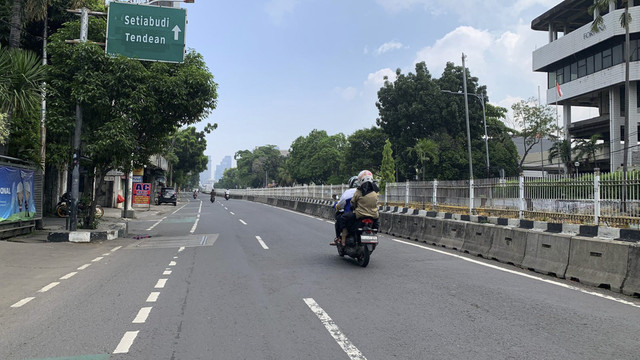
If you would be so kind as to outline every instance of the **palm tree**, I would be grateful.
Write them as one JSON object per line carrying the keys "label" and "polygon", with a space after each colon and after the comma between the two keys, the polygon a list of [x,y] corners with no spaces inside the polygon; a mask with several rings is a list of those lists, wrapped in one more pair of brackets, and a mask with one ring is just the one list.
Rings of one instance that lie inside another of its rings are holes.
{"label": "palm tree", "polygon": [[407,149],[408,153],[411,154],[415,152],[422,166],[422,180],[424,181],[425,177],[426,167],[426,163],[431,160],[435,165],[439,160],[439,149],[438,145],[434,140],[424,138],[419,140],[415,146]]}
{"label": "palm tree", "polygon": [[588,163],[590,159],[594,159],[595,167],[598,167],[597,158],[596,154],[599,150],[603,148],[604,144],[597,142],[603,138],[600,134],[594,134],[588,139],[578,139],[576,148],[577,152],[577,159],[585,158]]}
{"label": "palm tree", "polygon": [[28,113],[38,108],[40,99],[40,94],[42,89],[40,83],[44,81],[45,75],[44,69],[40,63],[39,57],[34,52],[15,49],[0,49],[0,86],[3,90],[0,94],[0,111],[7,114],[7,122],[10,123],[14,115],[20,115]]}
{"label": "palm tree", "polygon": [[558,158],[561,163],[565,165],[567,169],[571,169],[573,164],[572,156],[571,141],[564,139],[566,140],[557,141],[549,150],[548,159],[551,164],[554,159]]}

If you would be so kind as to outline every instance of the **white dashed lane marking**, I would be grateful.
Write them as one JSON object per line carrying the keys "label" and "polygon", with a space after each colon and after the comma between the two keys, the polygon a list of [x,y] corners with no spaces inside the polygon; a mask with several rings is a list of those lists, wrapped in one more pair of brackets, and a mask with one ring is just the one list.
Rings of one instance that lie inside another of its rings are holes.
{"label": "white dashed lane marking", "polygon": [[113,352],[113,354],[124,353],[128,353],[130,348],[133,343],[139,332],[140,331],[129,331],[124,334],[124,335],[120,342],[116,348]]}
{"label": "white dashed lane marking", "polygon": [[24,299],[23,299],[16,303],[10,306],[13,308],[18,308],[26,304],[32,300],[36,298],[34,297],[28,297]]}

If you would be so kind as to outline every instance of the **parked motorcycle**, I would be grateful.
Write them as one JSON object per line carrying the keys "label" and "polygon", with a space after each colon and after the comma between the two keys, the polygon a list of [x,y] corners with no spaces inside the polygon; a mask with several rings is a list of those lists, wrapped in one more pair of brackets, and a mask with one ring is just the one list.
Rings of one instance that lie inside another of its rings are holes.
{"label": "parked motorcycle", "polygon": [[339,256],[343,257],[346,255],[356,260],[357,263],[362,267],[366,267],[370,260],[370,255],[375,249],[378,244],[378,240],[377,236],[378,230],[378,220],[370,218],[365,218],[357,220],[358,226],[355,232],[349,232],[346,238],[345,246],[341,245],[340,241],[336,241],[335,245],[337,248]]}
{"label": "parked motorcycle", "polygon": [[[62,217],[66,217],[70,214],[70,210],[71,198],[69,192],[63,194],[57,204],[55,209],[57,216]],[[104,215],[104,211],[101,206],[96,204],[95,211],[95,218],[100,219]],[[78,206],[78,212],[81,213],[85,210],[85,205],[79,201]]]}

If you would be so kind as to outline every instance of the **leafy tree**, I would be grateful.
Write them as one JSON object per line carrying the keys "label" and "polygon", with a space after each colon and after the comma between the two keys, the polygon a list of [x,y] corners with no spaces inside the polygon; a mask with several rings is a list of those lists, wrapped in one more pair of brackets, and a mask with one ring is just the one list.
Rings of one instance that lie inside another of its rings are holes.
{"label": "leafy tree", "polygon": [[317,130],[312,130],[307,137],[299,137],[292,143],[288,160],[287,165],[294,180],[299,183],[332,184],[339,184],[346,182],[345,175],[341,171],[345,157],[344,155],[347,144],[345,137],[342,133],[330,136],[325,131]]}
{"label": "leafy tree", "polygon": [[217,189],[241,188],[240,181],[238,177],[238,168],[229,168],[224,171],[223,177],[219,181],[215,183],[214,187]]}
{"label": "leafy tree", "polygon": [[281,172],[279,170],[283,164],[284,160],[280,152],[275,145],[269,145],[256,148],[253,152],[247,150],[237,151],[234,157],[237,162],[237,173],[240,187],[266,187],[269,182],[268,178],[276,179]]}
{"label": "leafy tree", "polygon": [[[73,21],[65,24],[56,34],[52,35],[48,48],[51,55],[48,84],[48,139],[47,148],[48,160],[60,167],[68,163],[71,150],[70,141],[75,124],[75,106],[80,103],[83,113],[82,142],[82,155],[90,160],[90,165],[96,168],[98,176],[97,183],[101,183],[101,177],[111,169],[118,168],[126,171],[147,164],[151,155],[163,153],[175,129],[201,121],[216,107],[217,86],[202,57],[193,51],[186,54],[184,64],[149,63],[120,57],[106,57],[103,49],[90,42],[74,45],[65,44],[65,40],[77,38],[79,33],[79,21]],[[89,41],[105,42],[106,20],[90,17],[89,22]]]}
{"label": "leafy tree", "polygon": [[545,105],[538,104],[534,97],[526,101],[522,100],[512,105],[515,123],[521,130],[514,130],[514,134],[522,138],[524,148],[524,152],[518,166],[520,173],[527,156],[534,146],[538,144],[542,138],[554,138],[557,128],[555,124],[555,117],[550,107]]}
{"label": "leafy tree", "polygon": [[204,152],[206,149],[206,131],[197,132],[195,127],[190,126],[186,128],[179,130],[176,137],[174,152],[177,159],[173,164],[174,180],[179,187],[183,188],[186,186],[194,187],[198,182],[198,174],[205,170],[207,165],[208,159]]}
{"label": "leafy tree", "polygon": [[384,147],[382,153],[382,158],[380,178],[380,189],[384,193],[386,184],[389,183],[395,182],[395,164],[393,156],[392,143],[386,138]]}
{"label": "leafy tree", "polygon": [[486,106],[487,120],[487,129],[490,158],[491,172],[490,176],[495,177],[500,176],[500,170],[504,170],[504,176],[516,176],[519,174],[518,167],[518,154],[517,149],[510,135],[515,131],[507,127],[500,119],[504,119],[507,109],[498,106],[494,106],[488,103]]}
{"label": "leafy tree", "polygon": [[368,169],[374,173],[378,173],[382,160],[382,151],[385,144],[386,134],[378,127],[372,127],[368,129],[361,129],[356,131],[351,135],[347,137],[347,146],[345,150],[345,154],[344,173],[355,175],[364,169]]}

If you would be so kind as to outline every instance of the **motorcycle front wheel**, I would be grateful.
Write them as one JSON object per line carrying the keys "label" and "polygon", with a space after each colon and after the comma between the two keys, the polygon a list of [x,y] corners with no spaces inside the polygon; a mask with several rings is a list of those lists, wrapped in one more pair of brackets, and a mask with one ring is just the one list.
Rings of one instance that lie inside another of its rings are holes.
{"label": "motorcycle front wheel", "polygon": [[104,210],[103,209],[100,205],[96,205],[95,210],[95,218],[98,219],[102,218],[104,214]]}
{"label": "motorcycle front wheel", "polygon": [[357,262],[361,267],[365,267],[368,265],[370,258],[370,253],[367,245],[362,245],[363,247],[362,255],[357,258]]}

